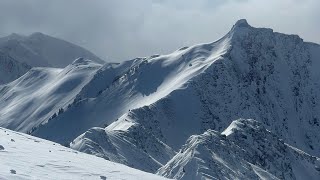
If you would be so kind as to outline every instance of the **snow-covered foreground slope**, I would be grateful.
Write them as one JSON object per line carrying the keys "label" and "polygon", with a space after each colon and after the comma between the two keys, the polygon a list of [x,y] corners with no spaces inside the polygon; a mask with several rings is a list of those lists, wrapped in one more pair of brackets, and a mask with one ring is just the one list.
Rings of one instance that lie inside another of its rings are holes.
{"label": "snow-covered foreground slope", "polygon": [[1,51],[0,52],[0,85],[3,84],[10,82],[18,78],[27,72],[27,71],[32,68],[26,64],[22,63],[19,62],[15,60],[7,54]]}
{"label": "snow-covered foreground slope", "polygon": [[69,104],[72,104],[74,99],[83,87],[92,76],[102,65],[91,62],[93,61],[84,60],[83,58],[79,58],[70,65],[63,69],[53,68],[34,68],[18,79],[6,85],[0,87],[0,126],[22,132],[29,132],[33,131],[42,123],[44,123],[56,116],[57,114],[62,113],[63,109],[67,109]]}
{"label": "snow-covered foreground slope", "polygon": [[63,68],[71,63],[75,59],[81,57],[95,61],[95,62],[103,64],[105,62],[99,58],[92,53],[87,50],[83,48],[68,42],[55,38],[49,36],[41,33],[34,33],[29,36],[25,36],[16,34],[12,34],[6,37],[0,38],[0,50],[5,52],[17,61],[25,63],[33,67],[54,67]]}
{"label": "snow-covered foreground slope", "polygon": [[138,180],[142,179],[159,180],[164,178],[157,175],[147,173],[134,169],[128,167],[121,164],[115,163],[90,155],[89,155],[66,148],[56,143],[6,129],[0,127],[0,179],[64,179],[68,180],[75,179],[103,179],[101,180],[112,179],[116,180],[123,179],[134,179]]}
{"label": "snow-covered foreground slope", "polygon": [[211,130],[209,130],[200,135],[194,135],[189,138],[178,154],[174,157],[164,166],[158,170],[158,174],[168,177],[178,179],[270,179],[304,179],[315,180],[320,178],[320,159],[305,153],[284,143],[279,137],[264,128],[262,124],[254,120],[248,119],[240,119],[232,122],[227,129],[221,133]]}

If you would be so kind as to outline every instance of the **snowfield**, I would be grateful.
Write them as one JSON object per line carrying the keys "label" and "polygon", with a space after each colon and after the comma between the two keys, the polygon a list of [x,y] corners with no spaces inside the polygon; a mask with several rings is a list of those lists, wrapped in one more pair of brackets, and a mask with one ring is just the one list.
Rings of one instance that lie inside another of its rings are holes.
{"label": "snowfield", "polygon": [[4,128],[0,128],[0,179],[50,179],[54,180],[59,179],[63,180],[82,179],[84,180],[89,179],[103,180],[110,179],[118,180],[123,179],[129,179],[136,180],[145,179],[156,180],[167,179],[156,175],[147,173],[116,163],[108,161],[104,159],[78,152],[62,146],[56,143],[45,140],[21,133],[15,132]]}
{"label": "snowfield", "polygon": [[66,108],[68,105],[72,104],[77,95],[85,84],[91,79],[93,75],[102,65],[80,58],[71,64],[63,69],[57,68],[33,68],[20,78],[10,83],[0,87],[0,126],[21,132],[25,132],[25,133],[34,131],[36,127],[46,122],[51,118],[59,114],[59,110]]}

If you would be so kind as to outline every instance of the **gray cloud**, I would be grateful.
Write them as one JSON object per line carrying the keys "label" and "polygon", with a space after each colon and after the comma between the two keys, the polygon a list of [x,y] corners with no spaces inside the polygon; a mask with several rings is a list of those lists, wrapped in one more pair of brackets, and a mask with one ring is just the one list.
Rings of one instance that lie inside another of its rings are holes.
{"label": "gray cloud", "polygon": [[320,7],[320,0],[314,0],[229,0],[142,0],[136,1],[126,0],[5,0],[0,0],[0,37],[14,32],[27,34],[38,31],[76,43],[87,48],[103,58],[115,61],[119,61],[141,56],[146,56],[159,53],[168,53],[180,47],[203,42],[213,41],[224,35],[239,18],[246,18],[252,26],[262,27],[270,27],[277,31],[292,34],[298,34],[307,41],[320,42],[319,30],[320,26],[320,14],[317,8]]}

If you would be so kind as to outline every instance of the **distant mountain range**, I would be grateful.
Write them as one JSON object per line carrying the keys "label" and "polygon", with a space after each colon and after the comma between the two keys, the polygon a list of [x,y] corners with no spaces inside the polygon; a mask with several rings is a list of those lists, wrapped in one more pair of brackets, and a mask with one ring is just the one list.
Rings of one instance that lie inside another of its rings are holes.
{"label": "distant mountain range", "polygon": [[0,87],[0,127],[26,133],[64,145],[76,150],[145,171],[177,179],[320,179],[320,173],[320,72],[320,45],[303,41],[299,36],[282,34],[267,28],[256,28],[249,25],[246,20],[239,20],[224,37],[215,42],[184,47],[167,55],[156,55],[149,57],[137,58],[121,63],[107,63],[103,65],[80,57],[65,68],[33,68],[17,80]]}
{"label": "distant mountain range", "polygon": [[[0,60],[0,72],[2,76],[0,78],[0,83],[6,83],[14,80],[22,75],[26,72],[26,66],[27,68],[28,71],[31,67],[51,67],[62,68],[68,65],[73,62],[77,58],[82,57],[93,61],[102,64],[106,63],[95,55],[89,51],[83,48],[68,42],[55,38],[49,36],[41,33],[34,33],[29,36],[25,36],[17,34],[12,34],[6,37],[0,38],[0,51],[1,55]],[[10,66],[4,64],[8,64],[9,58],[12,62]]]}

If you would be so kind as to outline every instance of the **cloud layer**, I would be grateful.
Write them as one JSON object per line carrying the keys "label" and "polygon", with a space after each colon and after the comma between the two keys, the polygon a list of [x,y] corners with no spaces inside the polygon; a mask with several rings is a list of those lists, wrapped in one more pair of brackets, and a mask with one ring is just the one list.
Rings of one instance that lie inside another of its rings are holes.
{"label": "cloud layer", "polygon": [[180,47],[205,42],[213,41],[224,35],[239,18],[246,18],[251,25],[259,27],[270,27],[277,31],[292,34],[298,34],[307,41],[320,43],[319,31],[320,27],[320,11],[316,8],[320,7],[320,0],[314,0],[229,0],[142,0],[136,1],[126,0],[15,0],[0,0],[0,37],[14,32],[24,34],[29,34],[33,32],[41,32],[73,42],[87,48],[103,58],[113,61],[121,61],[140,56],[145,56],[156,54],[168,53]]}

